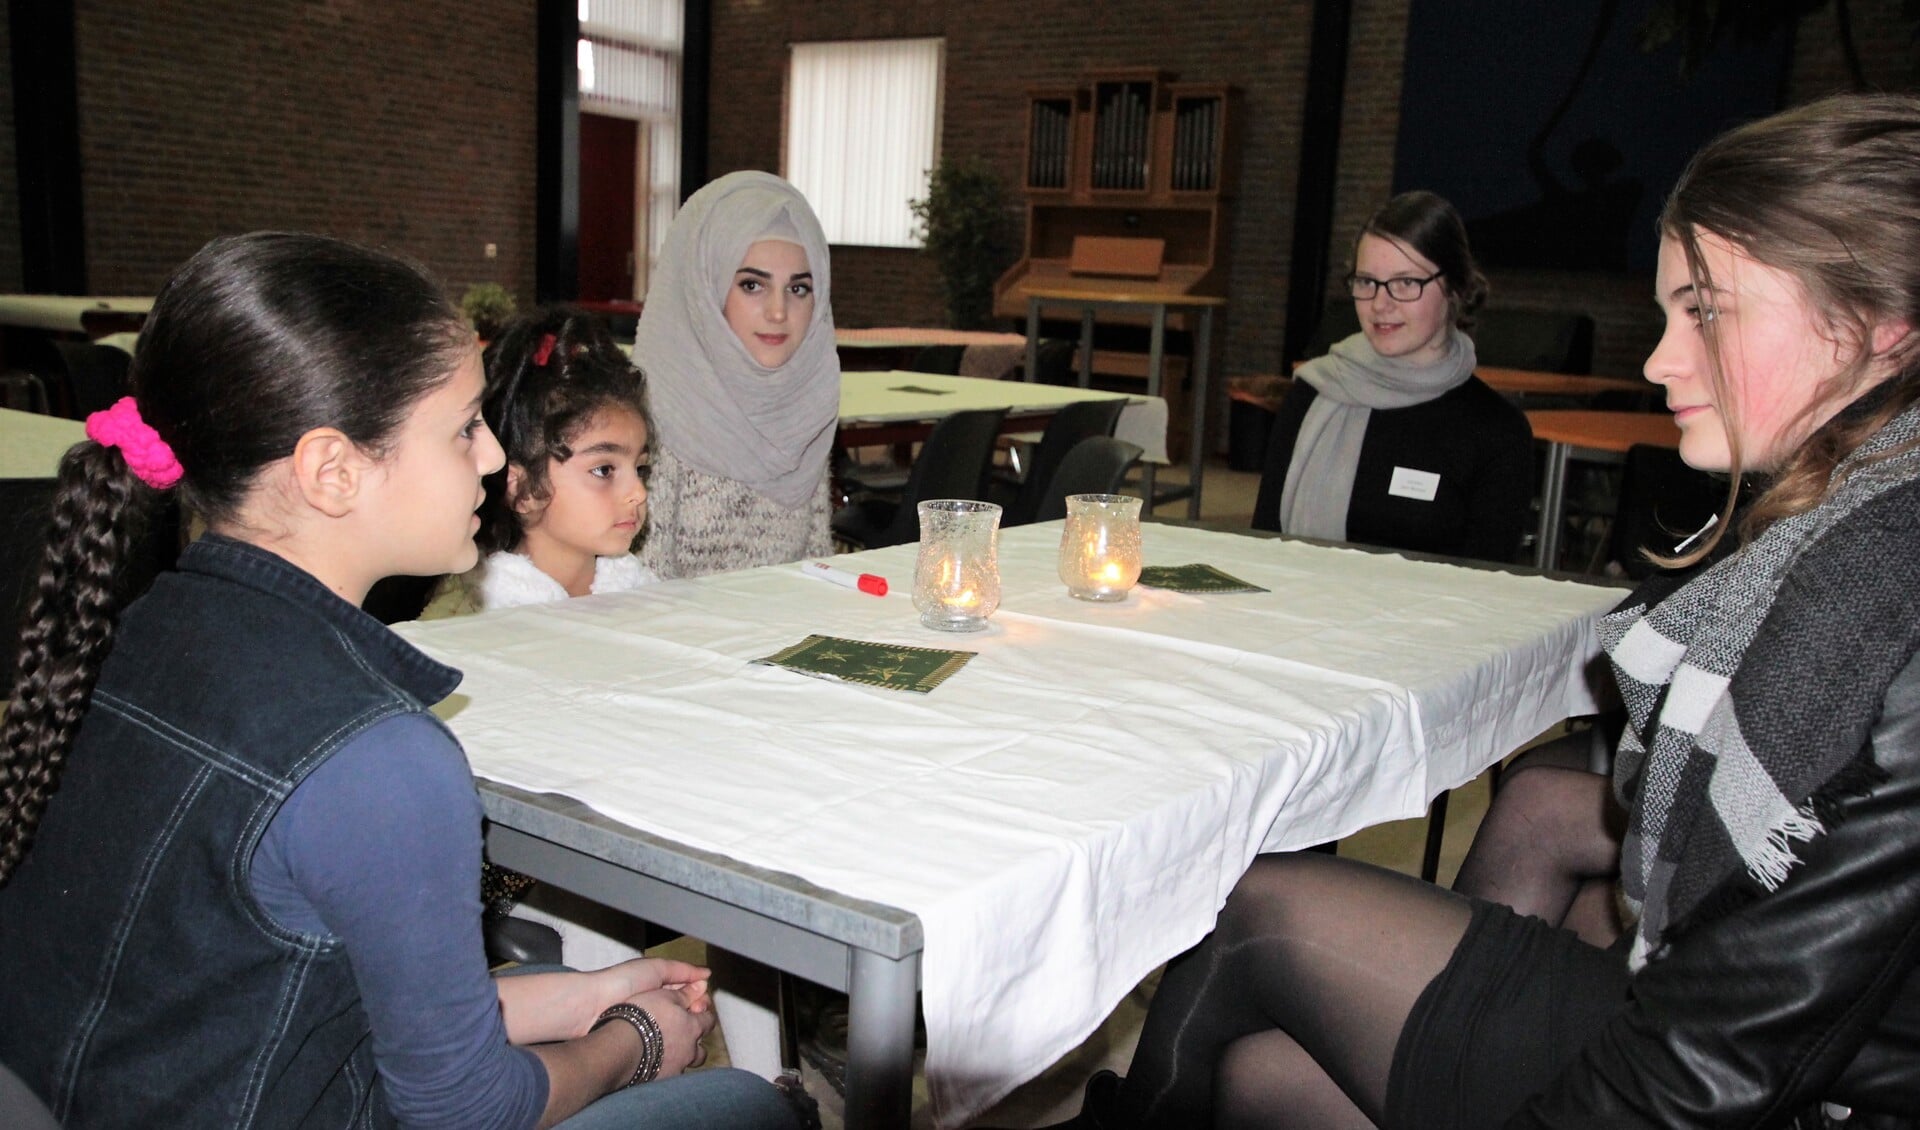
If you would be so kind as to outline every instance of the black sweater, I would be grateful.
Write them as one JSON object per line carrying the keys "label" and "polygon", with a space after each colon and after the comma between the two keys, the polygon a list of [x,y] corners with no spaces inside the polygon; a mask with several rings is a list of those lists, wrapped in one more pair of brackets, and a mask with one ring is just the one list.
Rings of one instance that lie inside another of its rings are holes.
{"label": "black sweater", "polygon": [[[1526,523],[1533,492],[1532,434],[1524,414],[1474,376],[1435,400],[1404,408],[1372,411],[1364,437],[1347,517],[1347,540],[1363,544],[1502,562],[1514,561]],[[1280,531],[1280,504],[1288,470],[1306,411],[1318,393],[1310,384],[1296,380],[1277,412],[1252,522],[1254,528]],[[1389,494],[1396,467],[1439,475],[1431,501]]]}

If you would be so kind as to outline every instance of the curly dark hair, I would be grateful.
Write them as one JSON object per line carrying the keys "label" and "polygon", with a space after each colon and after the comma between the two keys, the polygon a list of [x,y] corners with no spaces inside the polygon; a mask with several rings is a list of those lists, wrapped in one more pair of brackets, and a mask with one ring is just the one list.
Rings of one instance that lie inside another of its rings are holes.
{"label": "curly dark hair", "polygon": [[336,427],[366,451],[385,452],[416,402],[446,381],[473,342],[471,330],[436,282],[417,267],[395,257],[318,235],[266,232],[213,240],[187,261],[163,286],[143,329],[130,370],[130,383],[141,418],[171,447],[185,474],[171,491],[158,491],[134,477],[120,451],[86,440],[69,451],[60,464],[43,564],[22,623],[9,708],[0,732],[0,885],[23,860],[58,781],[125,605],[137,594],[129,580],[139,530],[175,501],[215,527],[233,518],[264,467],[290,455],[302,434],[319,427]]}
{"label": "curly dark hair", "polygon": [[[564,462],[573,455],[569,445],[599,413],[612,407],[634,412],[653,433],[643,376],[617,344],[601,318],[573,307],[550,305],[513,322],[485,350],[487,389],[482,412],[505,452],[507,465],[484,480],[486,498],[479,512],[482,523],[477,539],[484,552],[516,550],[525,536],[516,505],[528,499],[545,499],[549,493],[548,461]],[[509,469],[517,467],[522,471],[518,493],[509,498]]]}

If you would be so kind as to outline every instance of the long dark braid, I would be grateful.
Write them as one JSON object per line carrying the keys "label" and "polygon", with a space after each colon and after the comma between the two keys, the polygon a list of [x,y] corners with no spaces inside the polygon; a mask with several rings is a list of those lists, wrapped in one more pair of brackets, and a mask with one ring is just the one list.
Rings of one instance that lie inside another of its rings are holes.
{"label": "long dark braid", "polygon": [[22,625],[12,698],[0,736],[0,884],[4,884],[24,856],[60,774],[112,638],[122,604],[134,529],[127,519],[136,499],[152,493],[132,476],[120,454],[89,440],[76,446],[62,459],[42,566]]}

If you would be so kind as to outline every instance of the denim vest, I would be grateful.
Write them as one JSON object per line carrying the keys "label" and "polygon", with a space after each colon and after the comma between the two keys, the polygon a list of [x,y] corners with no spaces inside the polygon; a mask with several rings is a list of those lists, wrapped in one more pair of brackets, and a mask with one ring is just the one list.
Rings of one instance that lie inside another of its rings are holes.
{"label": "denim vest", "polygon": [[458,685],[459,673],[427,658],[307,574],[272,554],[229,539],[208,535],[126,611],[58,786],[26,858],[0,893],[0,1058],[30,1084],[69,1127],[372,1127],[393,1125],[374,1067],[369,1022],[339,938],[290,932],[269,921],[252,896],[249,875],[254,850],[277,810],[299,782],[354,736],[387,717],[423,711]]}

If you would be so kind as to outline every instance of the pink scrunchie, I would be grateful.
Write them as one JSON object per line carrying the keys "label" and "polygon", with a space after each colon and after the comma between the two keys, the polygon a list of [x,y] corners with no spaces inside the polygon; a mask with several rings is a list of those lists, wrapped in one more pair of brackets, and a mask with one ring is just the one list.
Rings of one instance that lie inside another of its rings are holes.
{"label": "pink scrunchie", "polygon": [[178,483],[184,471],[169,445],[141,418],[134,398],[127,395],[107,409],[89,414],[85,427],[87,436],[103,446],[119,448],[130,470],[147,485],[156,489],[167,489]]}

